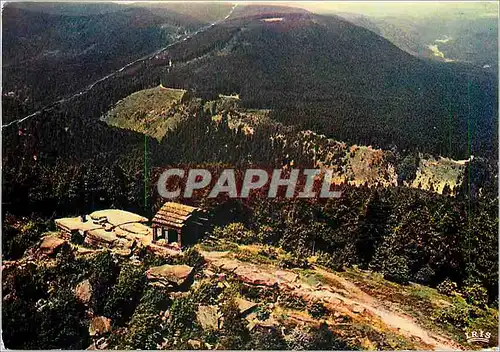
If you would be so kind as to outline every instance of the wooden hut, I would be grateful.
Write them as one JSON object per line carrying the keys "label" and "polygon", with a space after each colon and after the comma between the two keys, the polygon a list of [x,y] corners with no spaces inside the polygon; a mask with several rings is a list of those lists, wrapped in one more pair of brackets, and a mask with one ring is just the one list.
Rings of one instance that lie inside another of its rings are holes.
{"label": "wooden hut", "polygon": [[193,207],[173,202],[166,202],[156,214],[152,220],[153,238],[153,243],[163,237],[167,243],[176,243],[180,247],[183,245],[195,243],[208,229],[208,221],[207,212],[201,208]]}

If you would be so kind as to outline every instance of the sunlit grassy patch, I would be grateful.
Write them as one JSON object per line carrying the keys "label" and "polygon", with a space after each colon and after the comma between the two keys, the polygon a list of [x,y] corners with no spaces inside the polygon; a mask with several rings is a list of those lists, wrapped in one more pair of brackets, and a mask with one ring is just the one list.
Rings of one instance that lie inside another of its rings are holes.
{"label": "sunlit grassy patch", "polygon": [[116,104],[116,105],[105,117],[105,121],[112,126],[144,133],[159,140],[163,138],[167,131],[175,128],[182,118],[182,112],[175,108],[175,105],[180,102],[186,90],[157,87],[133,93]]}

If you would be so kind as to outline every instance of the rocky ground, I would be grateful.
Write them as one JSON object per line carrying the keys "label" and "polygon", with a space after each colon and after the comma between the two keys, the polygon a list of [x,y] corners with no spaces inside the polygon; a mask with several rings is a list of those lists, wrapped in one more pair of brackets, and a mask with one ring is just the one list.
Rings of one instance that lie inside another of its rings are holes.
{"label": "rocky ground", "polygon": [[[141,292],[146,292],[148,287],[166,293],[173,301],[187,299],[192,303],[194,323],[205,335],[184,335],[178,331],[158,341],[155,347],[163,349],[179,348],[200,349],[214,349],[227,348],[223,342],[206,338],[208,332],[226,331],[228,317],[223,308],[228,297],[234,299],[239,315],[250,334],[257,334],[261,331],[277,331],[278,335],[292,347],[299,331],[309,331],[326,327],[348,349],[459,350],[485,348],[485,344],[467,344],[463,330],[442,323],[434,317],[435,313],[453,306],[456,297],[439,294],[436,290],[415,284],[404,286],[385,281],[380,275],[354,268],[336,272],[316,264],[314,257],[308,258],[308,264],[302,267],[284,266],[282,258],[287,256],[282,250],[260,245],[239,245],[232,243],[203,243],[184,253],[177,253],[177,260],[168,253],[155,251],[150,245],[139,241],[127,254],[120,248],[87,248],[70,242],[59,233],[51,233],[45,237],[20,260],[3,263],[2,271],[8,273],[14,267],[21,268],[34,264],[39,268],[60,266],[62,252],[69,251],[77,258],[91,262],[100,253],[109,253],[121,267],[120,275],[111,291],[113,297],[118,293],[125,295],[134,285],[122,273],[136,270],[136,279],[145,285]],[[139,303],[129,322],[119,323],[114,316],[94,310],[96,297],[100,289],[96,285],[96,279],[91,276],[76,280],[71,289],[78,302],[86,307],[87,333],[91,343],[88,349],[106,349],[133,345],[121,345],[115,341],[136,333],[135,317],[139,310]],[[171,309],[161,310],[153,314],[168,325],[178,320],[173,304]],[[7,286],[3,299],[4,303],[13,302],[19,294]],[[50,299],[41,298],[36,301],[36,310],[42,311],[53,304]],[[49,289],[49,297],[59,289],[52,283]],[[490,309],[488,314],[498,318],[498,311]],[[495,333],[488,345],[493,345],[498,337]],[[146,322],[146,326],[154,331],[155,327]],[[158,326],[158,332],[166,328]]]}

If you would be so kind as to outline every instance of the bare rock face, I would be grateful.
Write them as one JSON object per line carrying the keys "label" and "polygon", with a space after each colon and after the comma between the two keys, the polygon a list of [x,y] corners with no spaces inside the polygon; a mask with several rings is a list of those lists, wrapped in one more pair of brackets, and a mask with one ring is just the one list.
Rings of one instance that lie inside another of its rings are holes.
{"label": "bare rock face", "polygon": [[92,319],[89,326],[89,335],[92,336],[97,336],[105,334],[110,332],[111,330],[111,321],[110,319],[103,316],[97,316]]}
{"label": "bare rock face", "polygon": [[204,330],[211,330],[209,329],[217,330],[219,327],[219,316],[218,307],[214,305],[207,306],[199,305],[196,315],[198,321]]}
{"label": "bare rock face", "polygon": [[108,231],[103,228],[99,228],[88,231],[84,241],[84,243],[92,247],[112,247],[114,243],[118,238],[114,232]]}
{"label": "bare rock face", "polygon": [[75,295],[81,302],[86,304],[89,303],[92,297],[92,293],[93,293],[92,287],[88,279],[77,284],[77,285],[75,289]]}
{"label": "bare rock face", "polygon": [[201,349],[201,342],[198,340],[189,339],[187,342],[191,348],[196,349],[194,350]]}
{"label": "bare rock face", "polygon": [[254,308],[257,306],[257,303],[252,302],[241,298],[236,298],[235,300],[238,305],[239,310],[241,314],[245,314],[244,315],[248,313]]}
{"label": "bare rock face", "polygon": [[171,285],[179,286],[185,283],[185,282],[191,275],[193,271],[193,267],[185,265],[170,265],[166,264],[161,266],[151,267],[146,273],[148,280],[158,282],[167,286],[173,286]]}
{"label": "bare rock face", "polygon": [[50,256],[54,255],[65,243],[68,243],[66,241],[60,238],[53,235],[49,235],[44,237],[39,247],[39,250],[42,254]]}
{"label": "bare rock face", "polygon": [[352,311],[355,313],[360,314],[364,312],[365,310],[366,309],[358,305],[353,305],[352,307]]}
{"label": "bare rock face", "polygon": [[263,269],[257,265],[243,262],[229,258],[220,258],[216,257],[214,258],[209,258],[209,262],[213,265],[227,271],[233,272],[242,281],[247,284],[263,286],[274,286],[285,283],[292,284],[298,279],[298,275],[292,271],[280,270],[276,270],[272,272]]}

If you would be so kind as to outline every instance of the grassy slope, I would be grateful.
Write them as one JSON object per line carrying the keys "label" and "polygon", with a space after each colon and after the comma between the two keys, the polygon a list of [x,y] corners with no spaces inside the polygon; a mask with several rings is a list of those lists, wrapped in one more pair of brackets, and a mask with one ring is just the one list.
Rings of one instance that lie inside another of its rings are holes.
{"label": "grassy slope", "polygon": [[109,112],[105,118],[106,122],[113,126],[140,132],[161,140],[169,129],[173,129],[181,118],[180,114],[176,111],[175,106],[181,100],[184,95],[185,91],[176,89],[166,89],[161,87],[157,87],[136,92],[117,103],[115,107]]}

